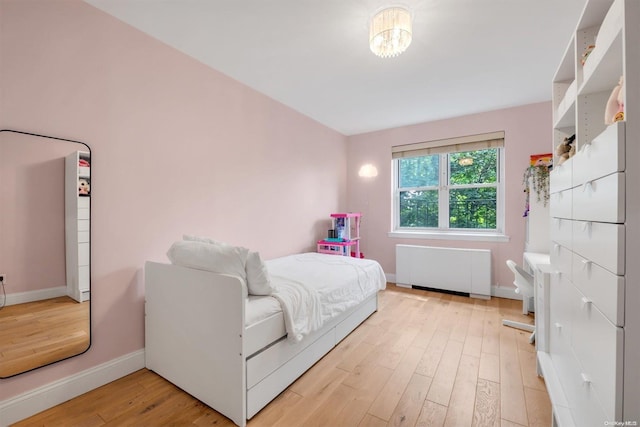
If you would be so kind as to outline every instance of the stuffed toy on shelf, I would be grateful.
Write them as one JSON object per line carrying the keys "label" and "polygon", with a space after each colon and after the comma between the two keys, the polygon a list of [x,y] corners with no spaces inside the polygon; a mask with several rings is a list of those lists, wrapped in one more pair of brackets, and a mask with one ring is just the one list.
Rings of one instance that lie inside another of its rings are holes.
{"label": "stuffed toy on shelf", "polygon": [[79,178],[78,183],[78,194],[81,196],[89,196],[90,194],[90,183],[88,179],[84,178]]}
{"label": "stuffed toy on shelf", "polygon": [[618,84],[613,90],[607,102],[605,110],[605,115],[604,119],[606,125],[610,125],[616,122],[620,121],[624,121],[624,80],[623,76],[621,76]]}
{"label": "stuffed toy on shelf", "polygon": [[575,154],[575,134],[571,136],[564,138],[563,142],[560,143],[556,148],[557,165],[561,165],[563,163]]}

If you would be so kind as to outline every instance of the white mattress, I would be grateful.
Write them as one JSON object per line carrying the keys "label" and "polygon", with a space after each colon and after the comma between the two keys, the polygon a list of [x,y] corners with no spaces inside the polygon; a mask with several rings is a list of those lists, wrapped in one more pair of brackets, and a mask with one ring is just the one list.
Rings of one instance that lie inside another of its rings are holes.
{"label": "white mattress", "polygon": [[289,256],[272,260],[266,262],[275,291],[273,296],[248,296],[245,308],[246,343],[245,350],[246,354],[251,355],[274,342],[287,336],[294,341],[299,341],[304,335],[297,332],[301,329],[305,335],[321,328],[323,324],[355,306],[379,290],[384,289],[386,282],[382,269],[376,261],[312,253]]}
{"label": "white mattress", "polygon": [[283,307],[285,323],[289,339],[295,342],[299,341],[309,334],[322,328],[324,324],[360,303],[386,286],[386,279],[381,266],[374,260],[315,253],[303,253],[265,261],[274,290],[273,295]]}
{"label": "white mattress", "polygon": [[275,314],[282,312],[282,308],[279,302],[274,298],[270,296],[248,296],[245,308],[245,326],[249,327],[267,318],[271,317]]}

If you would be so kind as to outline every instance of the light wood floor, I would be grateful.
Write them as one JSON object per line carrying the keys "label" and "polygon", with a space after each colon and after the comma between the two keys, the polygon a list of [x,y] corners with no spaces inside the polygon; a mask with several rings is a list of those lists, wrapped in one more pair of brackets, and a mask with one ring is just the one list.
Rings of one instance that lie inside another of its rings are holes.
{"label": "light wood floor", "polygon": [[81,353],[88,348],[90,343],[89,332],[90,325],[89,316],[90,302],[79,303],[68,297],[64,296],[40,301],[7,306],[0,310],[0,377],[7,377]]}
{"label": "light wood floor", "polygon": [[[500,325],[503,317],[531,322],[532,318],[521,314],[521,302],[497,298],[487,301],[430,292],[409,290],[389,285],[387,291],[381,292],[379,310],[251,420],[248,427],[279,426],[287,427],[298,426],[346,427],[411,426],[550,426],[551,408],[543,380],[536,376],[534,347],[527,342],[530,334]],[[58,425],[73,426],[233,426],[230,421],[148,370],[142,370],[16,424],[17,427]]]}

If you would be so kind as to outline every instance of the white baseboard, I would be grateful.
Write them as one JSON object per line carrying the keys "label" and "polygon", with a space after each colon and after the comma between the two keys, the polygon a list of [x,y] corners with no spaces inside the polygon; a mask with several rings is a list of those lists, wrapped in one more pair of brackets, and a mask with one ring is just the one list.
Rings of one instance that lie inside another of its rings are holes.
{"label": "white baseboard", "polygon": [[502,298],[518,300],[522,300],[522,296],[519,294],[515,294],[515,287],[491,286],[491,292],[492,296]]}
{"label": "white baseboard", "polygon": [[[67,295],[67,291],[66,286],[60,286],[58,287],[49,288],[38,290],[25,292],[11,293],[6,293],[6,306],[54,298]],[[6,290],[9,285],[5,285],[5,292]]]}
{"label": "white baseboard", "polygon": [[141,369],[145,367],[145,353],[142,349],[73,375],[16,396],[4,401],[0,402],[0,427],[5,427],[11,424],[29,417],[94,389]]}
{"label": "white baseboard", "polygon": [[[522,300],[521,295],[515,293],[515,288],[510,286],[511,287],[506,287],[491,285],[491,297],[497,297],[518,300]],[[411,288],[411,286],[407,285],[397,284],[395,281],[395,274],[391,274],[385,273],[387,282],[393,283],[400,287]]]}

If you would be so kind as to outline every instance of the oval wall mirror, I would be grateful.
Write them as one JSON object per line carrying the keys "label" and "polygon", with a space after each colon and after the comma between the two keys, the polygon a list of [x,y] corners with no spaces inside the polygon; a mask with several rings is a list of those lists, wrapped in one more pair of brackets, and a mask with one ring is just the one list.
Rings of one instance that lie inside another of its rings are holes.
{"label": "oval wall mirror", "polygon": [[12,130],[0,130],[0,275],[3,279],[0,289],[0,378],[6,378],[83,353],[90,347],[90,298],[91,258],[90,254],[91,182],[91,151],[88,145],[81,142]]}

